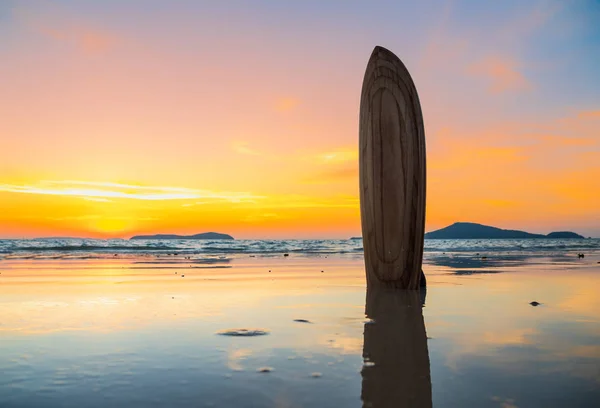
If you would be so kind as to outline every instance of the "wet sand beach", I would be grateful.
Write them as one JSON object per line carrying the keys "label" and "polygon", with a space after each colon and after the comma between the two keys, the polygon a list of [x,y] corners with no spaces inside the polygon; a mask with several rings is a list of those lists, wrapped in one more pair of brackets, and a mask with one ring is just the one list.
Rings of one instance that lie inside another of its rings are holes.
{"label": "wet sand beach", "polygon": [[[424,269],[428,279],[427,293],[367,295],[362,257],[355,254],[244,255],[204,257],[202,262],[193,262],[184,255],[158,257],[113,255],[98,259],[47,259],[5,256],[0,264],[0,407],[136,406],[277,407],[429,406],[448,407],[593,407],[600,399],[600,254],[591,252],[582,260],[569,251],[561,255],[523,256],[496,255],[484,260],[473,254],[427,254]],[[237,335],[222,335],[237,329]]]}

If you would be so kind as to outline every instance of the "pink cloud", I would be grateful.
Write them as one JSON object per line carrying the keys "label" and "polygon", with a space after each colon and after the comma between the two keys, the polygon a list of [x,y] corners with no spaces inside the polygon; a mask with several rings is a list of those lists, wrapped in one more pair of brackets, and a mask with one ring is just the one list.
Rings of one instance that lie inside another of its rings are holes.
{"label": "pink cloud", "polygon": [[115,42],[115,37],[106,33],[94,30],[85,29],[75,33],[77,42],[79,47],[85,51],[91,53],[99,52],[103,52],[107,50],[113,46]]}
{"label": "pink cloud", "polygon": [[50,39],[61,42],[65,42],[70,44],[77,49],[90,54],[105,52],[114,46],[117,40],[116,36],[106,31],[96,27],[84,19],[71,15],[67,10],[48,3],[45,8],[39,9],[34,9],[23,7],[17,9],[16,13],[24,24],[32,30]]}
{"label": "pink cloud", "polygon": [[530,89],[531,85],[528,81],[518,69],[518,65],[516,61],[510,57],[488,56],[473,64],[468,69],[469,73],[482,77],[488,81],[488,88],[491,93],[501,93],[509,91],[521,91]]}
{"label": "pink cloud", "polygon": [[592,110],[588,111],[585,111],[581,112],[578,114],[578,118],[583,119],[600,119],[600,110]]}
{"label": "pink cloud", "polygon": [[58,41],[63,41],[69,43],[78,49],[90,54],[105,52],[111,48],[116,43],[116,37],[107,33],[91,28],[79,26],[72,26],[59,29],[46,26],[40,25],[35,27],[38,32],[48,37]]}

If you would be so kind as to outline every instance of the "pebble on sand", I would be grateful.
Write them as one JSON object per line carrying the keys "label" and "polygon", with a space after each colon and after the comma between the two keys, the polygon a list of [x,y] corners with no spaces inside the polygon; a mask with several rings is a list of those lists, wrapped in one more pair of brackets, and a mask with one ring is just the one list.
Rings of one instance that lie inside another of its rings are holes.
{"label": "pebble on sand", "polygon": [[542,304],[536,301],[532,301],[531,303],[530,301],[530,305],[535,307],[536,306],[540,305]]}
{"label": "pebble on sand", "polygon": [[216,333],[220,335],[242,337],[249,337],[265,335],[269,334],[268,330],[258,329],[225,329],[227,330],[222,330]]}

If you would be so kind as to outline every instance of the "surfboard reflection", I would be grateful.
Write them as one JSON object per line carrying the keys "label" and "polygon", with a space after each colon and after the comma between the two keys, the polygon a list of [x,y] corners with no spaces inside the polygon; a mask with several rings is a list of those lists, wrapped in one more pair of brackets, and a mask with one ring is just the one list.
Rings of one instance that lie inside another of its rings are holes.
{"label": "surfboard reflection", "polygon": [[367,289],[366,316],[375,323],[366,323],[364,329],[364,339],[363,356],[365,364],[362,370],[362,390],[361,397],[364,407],[432,407],[430,368],[426,334],[422,310],[425,291],[406,291],[372,287]]}

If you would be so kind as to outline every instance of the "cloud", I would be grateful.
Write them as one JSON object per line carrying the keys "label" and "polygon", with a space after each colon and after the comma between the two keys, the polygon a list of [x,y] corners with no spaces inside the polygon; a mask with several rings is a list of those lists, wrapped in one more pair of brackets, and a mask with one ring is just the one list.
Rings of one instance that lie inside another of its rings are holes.
{"label": "cloud", "polygon": [[539,141],[544,144],[548,146],[581,146],[579,147],[592,146],[598,144],[598,138],[588,137],[564,137],[551,135],[539,136]]}
{"label": "cloud", "polygon": [[124,216],[112,216],[107,218],[106,215],[100,214],[89,214],[87,215],[74,216],[50,217],[45,217],[46,220],[56,221],[79,220],[77,221],[86,220],[90,220],[115,221],[133,221],[131,220],[140,221],[155,221],[161,219],[156,217],[146,217]]}
{"label": "cloud", "polygon": [[30,194],[64,196],[71,196],[85,198],[149,200],[168,200],[201,199],[219,201],[239,202],[243,200],[260,198],[247,192],[222,192],[176,187],[142,186],[108,182],[66,181],[43,181],[35,185],[0,184],[0,191],[4,192]]}
{"label": "cloud", "polygon": [[309,168],[314,170],[301,179],[301,183],[308,184],[325,184],[351,181],[358,182],[358,146],[341,146],[325,152],[315,153],[305,156],[305,160],[311,161]]}
{"label": "cloud", "polygon": [[85,52],[91,54],[104,52],[110,49],[116,41],[115,37],[106,33],[93,29],[82,27],[78,27],[56,28],[44,26],[37,26],[36,30],[47,37],[59,41],[64,41]]}
{"label": "cloud", "polygon": [[[248,198],[239,196],[233,196],[226,201],[232,204],[255,204],[257,201],[257,199],[262,199],[267,198],[263,196],[253,195],[252,198]],[[206,200],[198,201],[190,203],[185,203],[180,206],[185,207],[189,207],[205,205],[215,204],[215,202],[221,202],[218,200],[214,200],[208,199]]]}
{"label": "cloud", "polygon": [[354,147],[341,147],[328,152],[318,154],[316,157],[320,162],[330,164],[342,163],[350,161],[358,161],[358,146]]}
{"label": "cloud", "polygon": [[513,59],[508,57],[492,56],[488,56],[469,66],[468,72],[482,77],[489,82],[488,88],[490,92],[496,94],[511,91],[521,91],[530,89],[532,86],[518,69],[518,63]]}
{"label": "cloud", "polygon": [[251,155],[261,155],[258,151],[248,147],[249,143],[248,142],[240,141],[234,141],[231,146],[234,151],[240,154]]}
{"label": "cloud", "polygon": [[79,16],[75,17],[71,15],[67,10],[62,9],[51,3],[45,3],[43,7],[34,9],[22,7],[18,9],[16,13],[24,24],[34,31],[46,37],[55,41],[67,43],[75,48],[88,54],[93,54],[105,52],[112,48],[117,42],[117,37],[110,33],[94,26]]}
{"label": "cloud", "polygon": [[292,110],[296,108],[299,104],[299,100],[295,98],[289,97],[283,97],[276,101],[275,108],[277,111],[282,112],[287,112]]}
{"label": "cloud", "polygon": [[88,29],[78,29],[74,32],[75,40],[80,48],[89,53],[103,52],[109,49],[117,42],[115,37],[107,33],[87,28]]}
{"label": "cloud", "polygon": [[583,111],[578,114],[578,118],[583,119],[600,119],[600,110],[589,110],[587,111]]}
{"label": "cloud", "polygon": [[437,148],[431,150],[428,159],[428,170],[446,170],[467,169],[471,170],[478,169],[497,169],[508,166],[512,166],[517,162],[522,162],[528,159],[524,148],[519,146],[498,146],[496,141],[482,139],[478,141],[462,142],[447,134],[448,139],[444,139],[439,142]]}

